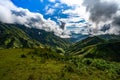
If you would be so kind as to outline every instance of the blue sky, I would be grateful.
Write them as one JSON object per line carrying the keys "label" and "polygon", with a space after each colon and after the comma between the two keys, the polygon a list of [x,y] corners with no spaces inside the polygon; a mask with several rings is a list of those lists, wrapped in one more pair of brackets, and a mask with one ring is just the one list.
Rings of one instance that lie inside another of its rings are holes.
{"label": "blue sky", "polygon": [[[67,14],[63,14],[62,12],[63,10],[72,9],[72,7],[68,6],[65,4],[61,4],[59,1],[59,0],[55,2],[51,2],[48,0],[41,1],[39,0],[18,0],[20,1],[16,0],[12,0],[12,1],[16,6],[29,9],[31,12],[37,12],[42,14],[43,15],[45,16],[43,17],[47,19],[50,18],[53,20],[57,21],[56,17],[57,18],[66,18],[69,16]],[[57,5],[58,3],[59,5],[60,6]]]}
{"label": "blue sky", "polygon": [[[43,15],[45,19],[51,18],[51,20],[53,20],[58,23],[60,19],[62,22],[62,18],[64,21],[66,17],[66,22],[69,17],[70,19],[70,13],[65,13],[67,14],[63,13],[68,10],[73,10],[74,12],[75,7],[73,5],[69,6],[68,4],[63,2],[62,4],[62,1],[58,0],[12,0],[12,1],[16,6],[28,9],[32,12],[37,12]],[[86,21],[84,19],[80,18],[80,14],[79,16],[77,15],[80,20],[75,21],[71,21],[69,22],[73,24],[74,22],[77,23],[83,23]],[[76,16],[73,17],[78,18]],[[68,23],[67,21],[66,23]],[[77,27],[76,25],[75,27]]]}
{"label": "blue sky", "polygon": [[84,15],[85,11],[85,7],[83,11],[82,0],[79,1],[79,0],[72,1],[72,0],[71,1],[67,0],[18,0],[20,1],[16,0],[12,0],[12,1],[17,7],[21,7],[25,9],[27,9],[32,12],[36,12],[42,14],[45,19],[49,19],[49,18],[54,21],[59,25],[60,25],[60,21],[65,22],[66,24],[66,28],[64,29],[77,33],[81,33],[82,28],[85,28],[83,27],[88,25],[88,21],[87,23],[86,21],[83,15]]}

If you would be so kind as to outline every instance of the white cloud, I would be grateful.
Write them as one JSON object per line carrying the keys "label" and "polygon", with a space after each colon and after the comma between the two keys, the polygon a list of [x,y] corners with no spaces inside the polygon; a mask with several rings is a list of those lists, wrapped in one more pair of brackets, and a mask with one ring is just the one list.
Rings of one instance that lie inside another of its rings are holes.
{"label": "white cloud", "polygon": [[[66,27],[76,27],[72,29],[74,30],[72,31],[75,31],[77,26],[78,27],[88,26],[90,24],[85,24],[88,23],[88,17],[89,19],[88,15],[85,10],[85,7],[81,6],[77,6],[73,9],[68,9],[63,11],[63,14],[65,14],[69,15],[69,18],[63,18],[57,19],[66,23]],[[86,21],[84,22],[79,22],[83,20],[84,20]],[[76,4],[77,4],[77,3],[76,2]],[[85,16],[85,14],[86,14],[86,15]],[[78,30],[77,29],[77,31],[78,31]]]}
{"label": "white cloud", "polygon": [[[43,15],[42,15],[39,13],[35,13],[31,12],[27,9],[20,8],[15,6],[10,0],[0,0],[0,21],[7,23],[16,23],[23,24],[29,27],[35,27],[39,29],[43,29],[47,31],[52,31],[57,35],[63,37],[69,37],[70,33],[67,29],[65,30],[60,29],[58,25],[57,25],[55,21],[53,21],[50,19],[44,19]],[[94,33],[94,31],[99,32],[95,34],[100,34],[113,33],[118,30],[120,29],[116,29],[119,27],[113,28],[112,28],[109,30],[105,32],[101,32],[100,29],[102,28],[101,26],[106,23],[99,23],[101,24],[97,26],[97,28],[96,29],[96,25],[93,25],[95,24],[89,22],[89,13],[86,12],[86,7],[82,5],[82,4],[84,0],[59,0],[60,3],[56,3],[55,4],[56,0],[49,0],[50,2],[55,3],[54,6],[49,4],[45,7],[46,15],[50,15],[54,14],[56,8],[61,7],[59,8],[63,7],[64,9],[64,7],[60,5],[65,4],[69,7],[71,7],[71,8],[63,10],[62,13],[65,14],[69,15],[69,17],[67,18],[61,18],[57,20],[62,21],[66,23],[66,27],[76,27],[71,30],[77,33],[85,33],[85,34],[89,33],[89,30],[92,30]],[[26,14],[22,16],[18,16],[14,14],[12,14],[12,10],[18,12],[22,12]],[[120,1],[116,0],[102,0],[105,1],[117,2],[117,4],[120,4]],[[78,22],[82,20],[85,20],[85,22]],[[108,21],[110,22],[106,22],[107,24],[113,21]],[[93,24],[92,26],[90,26],[88,25]],[[43,2],[43,0],[39,0],[42,2]],[[118,12],[118,16],[119,14],[120,12]],[[88,26],[88,27],[84,27],[84,26]],[[58,16],[57,17],[58,19]]]}
{"label": "white cloud", "polygon": [[68,30],[73,33],[86,35],[89,34],[89,28],[86,26],[89,26],[89,23],[87,22],[79,22],[85,20],[79,16],[75,16],[77,17],[74,16],[73,17],[65,18],[57,19],[60,21],[62,21],[66,23],[65,28],[66,26],[66,30]]}
{"label": "white cloud", "polygon": [[[61,0],[59,1],[63,4],[65,4],[71,7],[71,9],[68,9],[62,12],[65,14],[68,14],[72,16],[76,15],[74,16],[80,16],[86,19],[87,19],[88,15],[86,13],[86,8],[82,5],[83,1],[83,0]],[[73,9],[72,10],[72,8],[73,8]]]}
{"label": "white cloud", "polygon": [[[68,26],[68,28],[72,27],[73,28],[69,30],[75,33],[80,33],[85,34],[83,33],[87,34],[90,32],[86,32],[89,30],[85,28],[85,27],[89,25],[88,21],[89,17],[89,13],[86,12],[86,8],[82,5],[83,1],[84,0],[60,0],[61,4],[67,4],[65,5],[72,7],[69,9],[63,10],[62,14],[63,13],[64,14],[69,15],[69,18],[61,18],[58,20],[65,22],[66,24],[66,29]],[[79,22],[83,20],[84,20],[86,21],[84,22]]]}
{"label": "white cloud", "polygon": [[1,15],[0,18],[2,21],[3,22],[11,23],[15,21],[12,20],[12,16],[10,11],[8,11],[10,10],[0,5],[0,11],[1,9],[0,14]]}
{"label": "white cloud", "polygon": [[40,2],[43,2],[43,0],[40,0]]}
{"label": "white cloud", "polygon": [[[84,0],[60,0],[61,4],[66,4],[66,5],[71,7],[72,8],[63,11],[63,14],[65,14],[69,15],[69,18],[62,18],[58,20],[65,22],[66,22],[66,27],[71,27],[69,26],[74,27],[75,27],[75,28],[72,28],[72,31],[80,32],[81,29],[79,28],[75,29],[77,28],[76,27],[89,26],[88,27],[83,29],[88,29],[88,34],[90,29],[92,31],[94,31],[90,34],[106,34],[110,33],[108,34],[114,34],[112,33],[119,34],[116,32],[120,32],[118,30],[120,29],[116,29],[119,27],[111,27],[110,30],[108,30],[105,32],[100,31],[103,25],[106,24],[110,23],[111,25],[112,21],[113,20],[105,21],[102,23],[98,23],[100,24],[96,25],[92,22],[91,21],[89,18],[90,18],[90,13],[88,12],[86,12],[86,6],[84,6],[82,5]],[[119,9],[120,9],[120,1],[116,0],[100,0],[102,1],[116,3],[119,5]],[[78,21],[82,19],[85,19],[86,23],[75,23]],[[119,14],[119,10],[118,13],[117,15]],[[88,25],[93,24],[90,26]],[[112,26],[114,26],[113,24]],[[92,4],[91,5],[92,7]]]}
{"label": "white cloud", "polygon": [[60,3],[54,3],[56,4],[52,7],[56,8],[60,6]]}
{"label": "white cloud", "polygon": [[[42,29],[47,31],[51,31],[55,33],[55,35],[65,38],[66,37],[70,37],[69,34],[70,33],[66,33],[61,29],[59,27],[56,23],[57,22],[55,22],[50,19],[46,20],[47,19],[44,19],[43,15],[39,13],[35,13],[31,12],[27,9],[22,9],[24,8],[17,7],[9,0],[0,0],[0,21],[6,23],[15,23],[24,25],[29,27],[33,27],[38,29]],[[63,34],[64,32],[64,36]]]}
{"label": "white cloud", "polygon": [[77,17],[75,16],[81,16],[79,17],[86,19],[84,20],[88,20],[89,16],[90,15],[86,12],[86,8],[83,6],[78,6],[76,7],[74,8],[76,9],[70,9],[63,11],[63,14],[67,14],[73,17],[73,16]]}
{"label": "white cloud", "polygon": [[69,6],[78,6],[82,4],[83,2],[83,0],[60,0],[60,2],[68,5]]}
{"label": "white cloud", "polygon": [[57,0],[48,0],[51,2],[55,2]]}
{"label": "white cloud", "polygon": [[72,22],[73,23],[83,20],[82,18],[78,17],[72,17],[68,18],[65,18],[57,19],[66,23],[68,23]]}
{"label": "white cloud", "polygon": [[48,10],[50,5],[46,5],[45,7],[45,11],[47,11]]}
{"label": "white cloud", "polygon": [[46,15],[50,14],[51,16],[54,12],[56,10],[51,8],[47,10]]}

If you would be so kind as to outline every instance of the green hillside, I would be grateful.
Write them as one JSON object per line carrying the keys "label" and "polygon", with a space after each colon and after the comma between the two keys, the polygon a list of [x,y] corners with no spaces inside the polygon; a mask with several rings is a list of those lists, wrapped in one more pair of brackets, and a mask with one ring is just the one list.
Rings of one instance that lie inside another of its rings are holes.
{"label": "green hillside", "polygon": [[48,45],[54,47],[58,47],[66,49],[70,44],[69,40],[62,38],[61,38],[57,36],[52,32],[48,32],[44,30],[33,28],[28,28],[24,26],[20,25],[17,25],[17,27],[21,29],[33,39],[34,39],[45,45]]}
{"label": "green hillside", "polygon": [[108,43],[96,45],[89,46],[81,49],[81,50],[76,53],[76,55],[80,55],[87,58],[98,58],[111,61],[115,61],[120,62],[120,58],[119,60],[120,56],[120,50],[119,52],[120,48],[120,42],[115,42],[113,43]]}
{"label": "green hillside", "polygon": [[66,55],[70,55],[83,57],[88,58],[98,58],[111,61],[116,61],[120,62],[120,58],[119,60],[120,54],[120,50],[119,52],[120,48],[120,41],[116,41],[110,42],[109,40],[105,40],[101,38],[94,36],[96,37],[90,37],[81,41],[77,43],[76,43],[69,48],[68,47],[68,52],[66,52]]}
{"label": "green hillside", "polygon": [[108,34],[104,34],[106,35],[99,35],[99,37],[112,42],[119,41],[120,39],[120,35]]}
{"label": "green hillside", "polygon": [[116,36],[109,37],[107,36],[101,37],[99,36],[89,37],[72,45],[69,48],[70,43],[68,39],[63,39],[55,35],[51,32],[47,32],[43,30],[33,28],[29,28],[22,25],[14,24],[8,24],[0,23],[0,80],[120,80],[120,42],[118,37]]}
{"label": "green hillside", "polygon": [[[70,46],[68,49],[66,53],[67,55],[70,55],[70,54],[73,55],[76,54],[76,52],[80,51],[83,47],[86,47],[90,45],[94,45],[95,44],[105,43],[107,41],[103,39],[96,36],[95,37],[89,37]],[[68,54],[67,53],[68,53]]]}
{"label": "green hillside", "polygon": [[43,30],[32,28],[24,27],[26,26],[15,24],[17,25],[13,24],[8,24],[0,23],[0,47],[3,48],[21,48],[19,47],[28,48],[39,47],[39,45],[43,45],[42,44],[47,46],[56,47],[64,48],[64,49],[68,47],[70,44],[70,42],[68,40],[64,39],[61,38],[55,35],[53,34],[55,33],[47,32]]}
{"label": "green hillside", "polygon": [[54,50],[47,48],[40,48],[36,49],[1,49],[0,52],[0,79],[3,80],[119,80],[120,78],[120,63],[110,62],[100,59],[95,59],[85,58],[83,59],[72,57],[71,58],[62,56],[63,55],[57,54]]}
{"label": "green hillside", "polygon": [[0,23],[0,48],[18,48],[22,47],[27,48],[31,48],[40,46],[40,42],[37,41],[29,37],[29,35],[28,35],[23,31],[15,26],[16,25],[8,24]]}

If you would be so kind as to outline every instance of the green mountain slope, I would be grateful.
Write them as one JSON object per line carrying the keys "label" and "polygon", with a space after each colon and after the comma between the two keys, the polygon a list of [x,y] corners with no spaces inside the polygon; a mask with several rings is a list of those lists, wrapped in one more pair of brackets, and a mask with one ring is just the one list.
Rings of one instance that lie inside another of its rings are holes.
{"label": "green mountain slope", "polygon": [[95,45],[90,46],[83,48],[78,52],[77,53],[76,55],[81,55],[82,57],[91,58],[100,58],[106,60],[112,61],[116,61],[120,62],[120,50],[119,52],[120,48],[120,42],[115,42],[111,43],[107,43]]}
{"label": "green mountain slope", "polygon": [[48,45],[53,47],[57,47],[64,48],[64,49],[68,47],[70,44],[69,40],[61,38],[57,36],[52,32],[47,32],[43,30],[39,29],[31,28],[24,27],[26,26],[17,25],[17,27],[19,27],[21,29],[33,39],[34,39],[45,45]]}
{"label": "green mountain slope", "polygon": [[70,45],[70,42],[68,40],[64,39],[61,38],[55,35],[53,35],[55,34],[51,32],[47,32],[43,30],[33,28],[29,28],[22,25],[8,24],[0,23],[0,44],[1,48],[11,48],[28,47],[28,48],[37,47],[41,44],[48,46],[55,47],[66,48]]}
{"label": "green mountain slope", "polygon": [[99,35],[98,37],[102,38],[108,41],[113,42],[120,41],[120,35],[108,34],[104,35]]}
{"label": "green mountain slope", "polygon": [[22,47],[26,48],[30,48],[39,46],[40,44],[38,41],[34,40],[33,39],[28,36],[30,35],[28,35],[22,30],[16,27],[15,25],[9,24],[0,23],[0,47],[3,48],[18,48]]}
{"label": "green mountain slope", "polygon": [[84,47],[91,45],[97,44],[104,43],[107,41],[103,39],[96,36],[92,37],[89,37],[85,39],[74,44],[68,48],[67,53],[72,55],[79,51]]}
{"label": "green mountain slope", "polygon": [[[66,55],[60,54],[58,53],[64,53],[64,51],[60,48],[67,48],[69,45],[69,41],[65,40],[67,39],[62,39],[54,35],[53,33],[44,31],[45,30],[41,30],[30,28],[28,28],[24,26],[19,25],[7,24],[0,23],[0,47],[3,48],[16,48],[14,49],[0,49],[0,79],[3,80],[119,80],[120,78],[120,62],[119,64],[120,58],[119,60],[120,54],[120,42],[118,41],[113,42],[109,42],[109,40],[105,40],[101,38],[97,37],[90,37],[74,44],[67,50]],[[37,47],[39,46],[44,46],[42,47]],[[37,48],[32,48],[35,47]],[[112,62],[115,61],[117,62]]]}
{"label": "green mountain slope", "polygon": [[67,53],[66,51],[66,55],[70,55],[83,57],[90,58],[101,58],[106,60],[115,61],[120,61],[119,56],[120,58],[120,50],[119,52],[120,48],[120,41],[114,41],[110,42],[109,40],[105,40],[101,38],[94,36],[96,37],[90,37],[81,41],[77,43],[76,43],[69,48],[68,51]]}

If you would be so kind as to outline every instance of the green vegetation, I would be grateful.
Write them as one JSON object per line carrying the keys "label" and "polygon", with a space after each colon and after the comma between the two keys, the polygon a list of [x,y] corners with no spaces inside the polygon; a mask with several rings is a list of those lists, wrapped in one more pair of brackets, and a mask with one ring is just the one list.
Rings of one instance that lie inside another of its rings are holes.
{"label": "green vegetation", "polygon": [[57,36],[52,32],[48,32],[40,29],[30,28],[26,28],[26,27],[22,25],[23,26],[19,25],[16,25],[16,27],[20,28],[22,30],[27,34],[30,36],[28,37],[30,37],[35,40],[36,40],[44,45],[47,45],[48,47],[48,45],[55,48],[58,47],[65,49],[70,45],[70,44],[69,40],[61,38]]}
{"label": "green vegetation", "polygon": [[73,57],[72,56],[70,57],[64,56],[60,54],[56,54],[56,51],[49,48],[39,48],[37,49],[1,49],[0,52],[0,79],[3,80],[119,80],[120,78],[120,63],[114,62],[104,61],[106,60],[100,59],[83,58]]}
{"label": "green vegetation", "polygon": [[60,70],[62,70],[62,69],[65,65],[65,64],[55,60],[49,59],[43,55],[45,57],[40,57],[40,55],[38,56],[34,54],[37,54],[36,51],[34,53],[34,49],[3,49],[5,50],[0,50],[0,79],[3,80],[46,80],[50,79],[55,80],[59,77],[61,76],[59,76],[60,74]]}
{"label": "green vegetation", "polygon": [[78,56],[82,58],[84,57],[85,58],[94,58],[92,59],[96,58],[95,59],[97,58],[106,60],[111,61],[113,61],[120,62],[120,58],[119,60],[120,54],[120,50],[119,52],[120,48],[120,41],[116,41],[110,42],[109,40],[105,40],[101,38],[94,36],[96,37],[90,37],[74,44],[68,48],[67,53],[66,51],[66,55],[69,55]]}
{"label": "green vegetation", "polygon": [[[103,39],[96,36],[95,37],[89,37],[70,46],[66,52],[68,52],[66,53],[67,55],[73,55],[76,54],[76,52],[80,51],[80,50],[85,47],[90,46],[90,45],[100,44],[100,43],[105,43],[107,41]],[[68,54],[67,53],[68,53]]]}
{"label": "green vegetation", "polygon": [[37,47],[41,45],[40,42],[37,41],[29,37],[25,32],[18,28],[14,25],[10,24],[12,25],[8,24],[9,25],[1,23],[0,24],[0,48],[22,48],[22,47],[26,48],[30,48]]}
{"label": "green vegetation", "polygon": [[0,24],[0,80],[120,80],[120,40],[119,36],[109,35],[105,37],[106,36],[99,36],[89,37],[70,46],[70,42],[66,39],[62,39],[59,37],[54,35],[53,33],[42,30],[32,28],[28,28],[22,25],[7,24],[1,23]]}
{"label": "green vegetation", "polygon": [[115,42],[109,43],[111,42],[107,43],[91,46],[87,47],[86,46],[86,51],[83,50],[85,55],[84,56],[84,57],[95,58],[100,58],[105,60],[112,61],[120,62],[120,57],[119,59],[120,55],[120,50],[119,52],[120,48],[120,42]]}
{"label": "green vegetation", "polygon": [[53,35],[55,34],[51,32],[47,32],[43,30],[32,28],[28,28],[22,25],[20,25],[0,23],[0,48],[34,48],[39,47],[44,45],[54,47],[54,48],[59,47],[65,49],[70,45],[70,43],[67,39],[63,39],[55,35]]}

